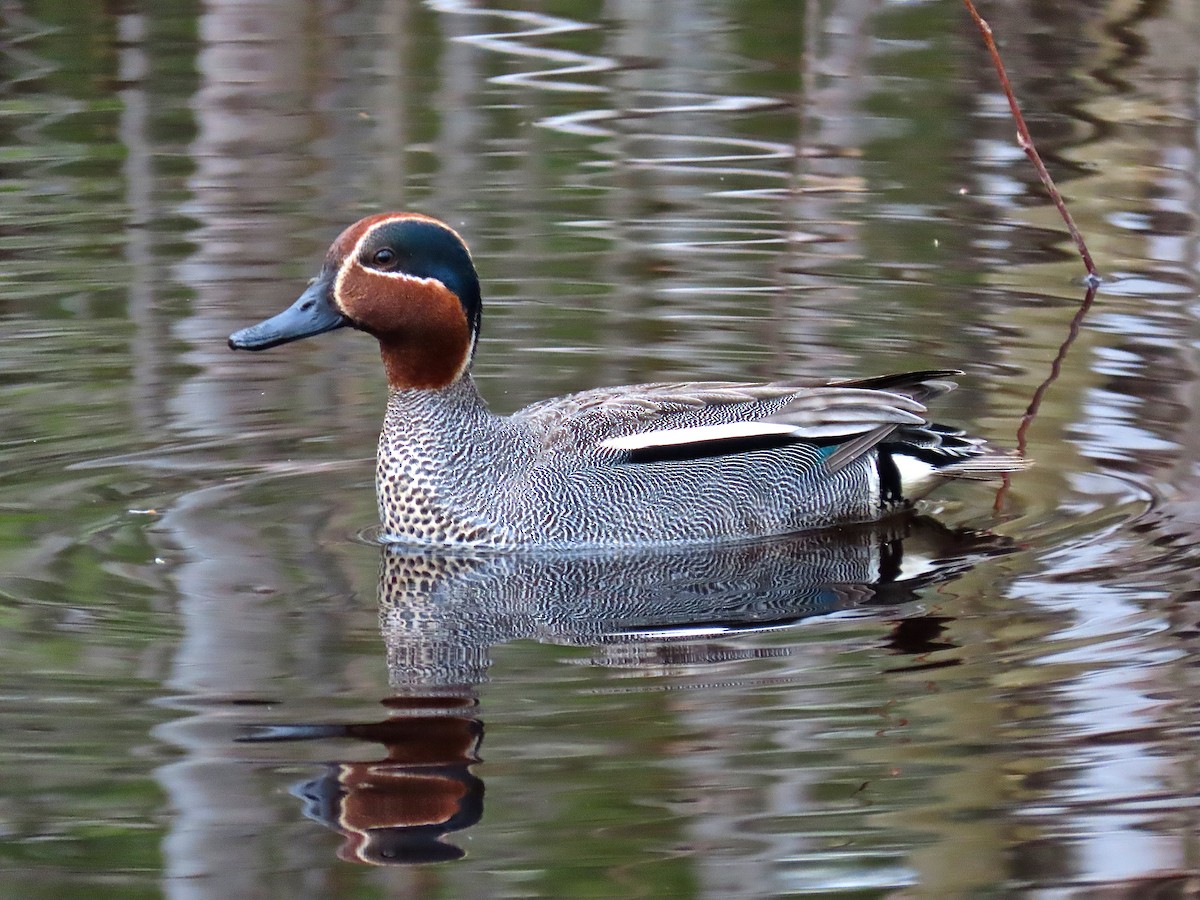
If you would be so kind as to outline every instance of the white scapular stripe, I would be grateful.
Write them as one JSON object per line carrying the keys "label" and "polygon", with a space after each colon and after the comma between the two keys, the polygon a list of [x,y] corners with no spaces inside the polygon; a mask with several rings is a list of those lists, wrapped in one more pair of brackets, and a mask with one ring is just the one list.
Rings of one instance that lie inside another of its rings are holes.
{"label": "white scapular stripe", "polygon": [[631,451],[662,447],[682,446],[728,440],[744,439],[776,435],[795,435],[797,430],[793,425],[760,421],[750,421],[643,432],[625,436],[607,439],[600,444],[601,448],[625,451]]}

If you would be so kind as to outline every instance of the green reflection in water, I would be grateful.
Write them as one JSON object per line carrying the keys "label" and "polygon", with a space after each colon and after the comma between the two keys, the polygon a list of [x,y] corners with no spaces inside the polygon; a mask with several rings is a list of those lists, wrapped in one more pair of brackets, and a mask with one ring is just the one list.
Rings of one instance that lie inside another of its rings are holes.
{"label": "green reflection in water", "polygon": [[[239,727],[258,720],[368,720],[389,691],[374,606],[376,551],[350,539],[374,520],[370,456],[383,401],[375,349],[357,334],[251,361],[227,354],[223,335],[294,297],[337,229],[366,210],[400,205],[446,216],[471,239],[488,294],[480,380],[501,410],[562,391],[639,379],[850,374],[960,362],[973,370],[949,405],[950,419],[986,433],[1010,434],[1070,315],[1073,270],[1023,168],[996,150],[1010,126],[974,101],[985,94],[954,3],[840,4],[837,30],[791,3],[552,5],[545,10],[591,27],[519,35],[547,22],[447,4],[318,6],[270,0],[127,10],[96,3],[29,3],[8,18],[0,73],[0,713],[6,781],[0,792],[2,895],[22,897],[194,894],[655,896],[774,895],[806,889],[877,895],[919,881],[946,895],[1111,875],[1065,853],[1085,838],[1138,840],[1145,873],[1182,862],[1165,849],[1172,828],[1132,811],[1129,826],[1028,810],[1070,808],[1072,787],[1099,770],[1145,791],[1160,773],[1137,775],[1121,751],[1185,769],[1189,754],[1114,736],[1103,758],[1072,749],[1072,717],[1116,695],[1157,728],[1165,725],[1133,701],[1179,684],[1159,621],[1152,543],[1111,524],[1128,515],[1136,472],[1186,467],[1188,360],[1190,312],[1170,293],[1105,297],[1106,324],[1084,334],[1033,435],[1039,467],[1015,485],[1009,514],[1033,551],[922,596],[946,621],[940,643],[917,653],[891,648],[891,623],[875,618],[756,638],[733,647],[784,651],[709,669],[579,666],[589,652],[524,642],[499,648],[484,697],[487,809],[460,865],[422,872],[352,868],[333,857],[340,837],[306,820],[286,789],[338,755],[326,744],[292,756],[232,744]],[[1190,109],[1139,82],[1148,119],[1189,123],[1144,135],[1116,123],[1125,98],[1081,77],[1039,40],[1030,51],[1013,41],[1030,85],[1057,85],[1055,116],[1090,103],[1108,114],[1108,135],[1084,144],[1063,128],[1064,154],[1111,154],[1127,177],[1079,175],[1086,224],[1112,258],[1191,285],[1190,262],[1154,257],[1156,234],[1127,225],[1131,205],[1174,240],[1191,233],[1188,213],[1168,229],[1154,204],[1188,200],[1163,176],[1159,142],[1187,158]],[[988,492],[967,488],[942,502],[949,515],[991,527]],[[1096,632],[1081,634],[1060,592],[1087,597]],[[1084,691],[1124,660],[1127,694]],[[1108,658],[1047,662],[1050,653],[1100,648]],[[1148,585],[1112,588],[1113,569],[1143,573]],[[1038,558],[1047,545],[1080,562]]]}

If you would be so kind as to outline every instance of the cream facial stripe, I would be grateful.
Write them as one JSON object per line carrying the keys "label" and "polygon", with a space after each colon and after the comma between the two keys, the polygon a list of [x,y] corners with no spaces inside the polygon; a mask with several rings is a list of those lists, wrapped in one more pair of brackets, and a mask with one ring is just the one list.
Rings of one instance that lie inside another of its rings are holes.
{"label": "cream facial stripe", "polygon": [[410,213],[387,217],[376,222],[369,228],[365,230],[363,234],[356,242],[347,258],[357,259],[364,243],[373,232],[384,226],[395,222],[410,221],[419,221],[439,228],[451,234],[460,243],[470,256],[470,249],[461,236],[453,229],[439,220],[417,214]]}
{"label": "cream facial stripe", "polygon": [[[394,222],[417,220],[428,223],[444,229],[466,246],[457,232],[437,220],[419,215],[406,214],[385,218],[377,222],[365,231],[358,239],[339,267],[338,273],[335,279],[333,295],[336,305],[345,313],[341,303],[341,290],[347,270],[356,265],[365,272],[367,271],[359,261],[359,254],[365,242],[379,228]],[[390,273],[377,270],[370,270],[370,274],[402,279],[428,286],[437,286],[449,290],[440,280],[433,278],[424,278],[400,272]],[[347,260],[351,262],[351,266],[346,265]]]}
{"label": "cream facial stripe", "polygon": [[[405,214],[385,218],[375,223],[360,236],[339,267],[334,283],[333,292],[334,303],[344,315],[346,311],[341,301],[343,282],[348,271],[356,267],[365,274],[396,279],[428,287],[434,287],[456,296],[441,280],[433,277],[423,277],[401,272],[385,272],[375,269],[368,270],[359,260],[361,249],[370,236],[378,229],[391,223],[405,221],[421,221],[438,227],[450,233],[460,242],[470,258],[470,251],[465,242],[456,231],[438,220],[420,215]],[[474,329],[470,329],[470,345],[461,365],[456,372],[453,380],[457,381],[468,369],[476,347],[478,336]]]}

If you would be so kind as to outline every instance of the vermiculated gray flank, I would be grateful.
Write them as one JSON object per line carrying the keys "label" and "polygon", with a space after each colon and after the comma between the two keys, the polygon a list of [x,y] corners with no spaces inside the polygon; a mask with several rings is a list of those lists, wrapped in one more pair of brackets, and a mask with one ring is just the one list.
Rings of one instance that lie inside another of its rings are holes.
{"label": "vermiculated gray flank", "polygon": [[[536,404],[505,418],[491,414],[468,374],[446,389],[391,391],[378,449],[377,488],[385,541],[501,547],[528,546],[559,548],[726,541],[785,534],[834,524],[874,520],[906,504],[913,496],[881,491],[880,463],[899,453],[921,453],[948,468],[947,475],[993,474],[992,464],[1012,465],[1012,458],[989,455],[978,440],[920,426],[877,426],[889,436],[831,471],[828,460],[842,443],[796,440],[781,446],[662,461],[628,462],[628,453],[600,446],[605,439],[663,428],[680,428],[785,416],[797,397],[826,390],[785,385],[698,384],[642,385],[587,392]],[[919,381],[891,388],[907,395],[940,393],[951,385]],[[750,399],[715,402],[730,393]]]}

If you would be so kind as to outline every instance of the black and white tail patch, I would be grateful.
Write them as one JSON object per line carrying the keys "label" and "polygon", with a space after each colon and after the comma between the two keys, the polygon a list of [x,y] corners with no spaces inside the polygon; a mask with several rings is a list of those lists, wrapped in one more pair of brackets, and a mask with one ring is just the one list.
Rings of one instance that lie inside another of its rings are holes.
{"label": "black and white tail patch", "polygon": [[895,460],[894,454],[887,447],[880,447],[877,456],[877,467],[879,483],[879,504],[881,509],[886,509],[894,507],[904,502],[900,472]]}
{"label": "black and white tail patch", "polygon": [[881,509],[888,509],[920,498],[937,486],[942,476],[953,477],[953,472],[941,470],[951,468],[944,464],[940,466],[926,458],[886,447],[881,447],[878,456],[878,466]]}
{"label": "black and white tail patch", "polygon": [[1006,474],[1023,470],[1031,463],[1022,457],[983,452],[979,450],[980,442],[965,449],[912,447],[886,446],[880,446],[877,459],[879,483],[880,508],[885,510],[921,498],[947,479],[961,479],[983,481],[992,481]]}

